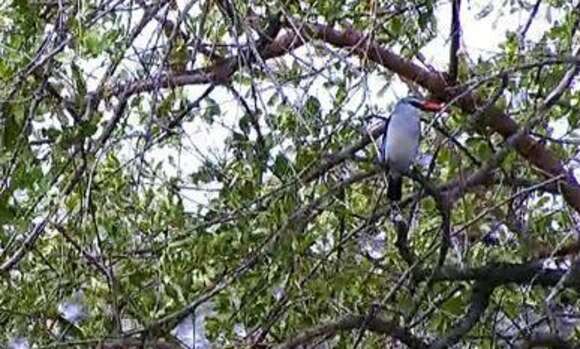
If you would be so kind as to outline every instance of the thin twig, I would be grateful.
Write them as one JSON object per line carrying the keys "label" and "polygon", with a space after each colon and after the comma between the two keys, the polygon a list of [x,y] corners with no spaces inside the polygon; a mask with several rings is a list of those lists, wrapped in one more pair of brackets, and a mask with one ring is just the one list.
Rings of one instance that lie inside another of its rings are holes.
{"label": "thin twig", "polygon": [[540,5],[542,0],[537,0],[531,11],[528,19],[525,25],[522,29],[519,34],[520,40],[522,41],[524,40],[529,29],[531,25],[537,14]]}

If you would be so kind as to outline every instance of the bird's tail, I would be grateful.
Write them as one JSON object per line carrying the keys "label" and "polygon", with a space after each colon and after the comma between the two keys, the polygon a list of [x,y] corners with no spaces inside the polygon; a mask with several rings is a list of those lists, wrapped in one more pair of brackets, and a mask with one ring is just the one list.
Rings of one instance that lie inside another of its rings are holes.
{"label": "bird's tail", "polygon": [[400,176],[388,176],[388,183],[387,196],[389,200],[394,201],[398,201],[401,199],[402,195],[402,177]]}

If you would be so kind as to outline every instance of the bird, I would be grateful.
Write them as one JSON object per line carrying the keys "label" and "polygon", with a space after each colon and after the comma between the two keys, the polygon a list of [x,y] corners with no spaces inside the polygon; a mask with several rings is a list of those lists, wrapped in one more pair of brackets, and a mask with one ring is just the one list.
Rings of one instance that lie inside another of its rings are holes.
{"label": "bird", "polygon": [[442,110],[443,104],[438,101],[415,96],[408,96],[399,100],[395,106],[384,132],[380,152],[380,161],[387,164],[389,168],[388,181],[387,198],[392,201],[400,201],[402,194],[402,174],[408,172],[417,154],[421,133],[420,118],[423,111],[432,112],[436,112]]}

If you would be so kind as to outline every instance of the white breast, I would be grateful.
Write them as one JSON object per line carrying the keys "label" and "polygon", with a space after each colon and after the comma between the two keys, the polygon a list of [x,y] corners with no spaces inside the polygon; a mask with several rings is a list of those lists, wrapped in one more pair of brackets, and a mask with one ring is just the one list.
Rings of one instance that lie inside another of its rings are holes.
{"label": "white breast", "polygon": [[385,155],[386,160],[394,174],[399,173],[403,173],[408,171],[416,156],[418,150],[420,137],[420,111],[408,104],[400,103],[395,108],[391,116],[387,132]]}

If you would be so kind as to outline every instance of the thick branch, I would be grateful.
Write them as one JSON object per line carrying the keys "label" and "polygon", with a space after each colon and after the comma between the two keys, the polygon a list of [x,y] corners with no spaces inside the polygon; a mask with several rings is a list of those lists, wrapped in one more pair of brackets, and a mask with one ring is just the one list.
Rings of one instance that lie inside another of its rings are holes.
{"label": "thick branch", "polygon": [[425,348],[428,346],[421,340],[413,335],[405,329],[397,326],[394,322],[386,320],[380,317],[374,317],[370,320],[364,315],[347,315],[336,321],[331,322],[312,328],[305,330],[300,333],[295,335],[289,340],[276,347],[278,349],[286,349],[295,348],[301,345],[307,344],[322,336],[329,336],[334,335],[338,332],[347,331],[360,328],[365,323],[366,329],[372,332],[389,336],[399,340],[410,348]]}
{"label": "thick branch", "polygon": [[[432,275],[432,279],[437,282],[456,281],[478,281],[487,283],[489,285],[502,285],[509,284],[528,285],[528,284],[547,287],[556,285],[560,280],[566,274],[566,270],[558,269],[547,269],[543,267],[541,262],[530,262],[532,263],[520,264],[496,263],[487,265],[482,267],[465,267],[445,266]],[[419,270],[413,276],[419,281],[426,280],[432,273],[428,270]],[[569,279],[564,282],[563,287],[576,288],[580,287],[580,279],[575,280]]]}
{"label": "thick branch", "polygon": [[395,244],[401,256],[410,268],[414,264],[415,260],[415,256],[409,247],[408,241],[408,237],[409,225],[403,220],[394,220],[395,229],[397,233],[397,241],[396,239]]}
{"label": "thick branch", "polygon": [[134,338],[122,338],[118,339],[96,340],[95,339],[81,340],[66,342],[55,342],[45,347],[46,348],[82,347],[90,347],[100,349],[114,349],[137,348],[168,349],[178,349],[182,348],[179,344],[161,339],[149,340]]}

